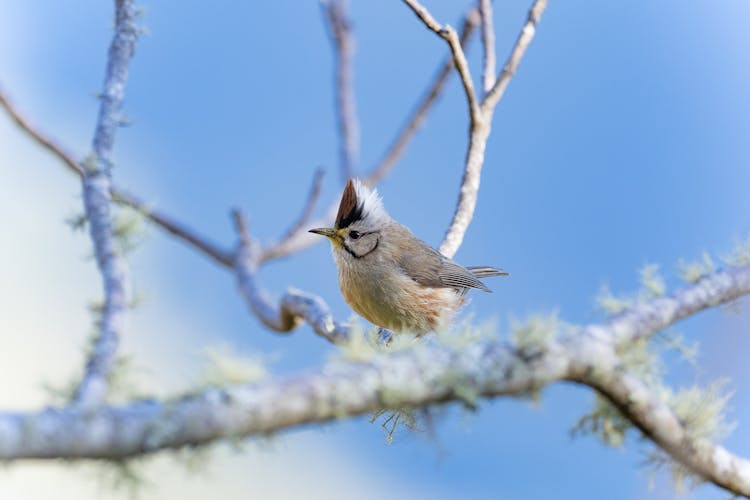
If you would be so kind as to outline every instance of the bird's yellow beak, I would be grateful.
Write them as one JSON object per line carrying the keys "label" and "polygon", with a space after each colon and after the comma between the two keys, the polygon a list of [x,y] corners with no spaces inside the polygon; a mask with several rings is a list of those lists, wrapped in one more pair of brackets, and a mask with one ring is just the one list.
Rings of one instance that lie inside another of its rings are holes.
{"label": "bird's yellow beak", "polygon": [[319,234],[329,238],[332,242],[341,244],[342,238],[336,230],[331,228],[316,228],[309,230],[310,233]]}

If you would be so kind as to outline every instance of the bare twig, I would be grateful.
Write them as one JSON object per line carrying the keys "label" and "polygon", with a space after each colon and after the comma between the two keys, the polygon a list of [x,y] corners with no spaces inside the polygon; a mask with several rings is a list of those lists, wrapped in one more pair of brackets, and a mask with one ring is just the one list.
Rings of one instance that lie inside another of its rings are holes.
{"label": "bare twig", "polygon": [[347,11],[347,0],[327,0],[320,3],[325,15],[334,49],[335,59],[335,81],[336,105],[340,135],[340,166],[341,176],[343,180],[354,176],[359,150],[359,134],[353,78],[353,58],[355,46]]}
{"label": "bare twig", "polygon": [[267,327],[277,332],[284,333],[292,331],[304,321],[308,323],[316,333],[334,343],[340,342],[348,338],[348,325],[335,321],[326,303],[319,297],[293,289],[288,290],[278,303],[271,299],[260,283],[257,275],[261,256],[259,245],[250,235],[245,217],[240,211],[235,209],[232,214],[239,241],[235,259],[235,267],[239,287],[247,303],[256,317]]}
{"label": "bare twig", "polygon": [[[452,401],[476,404],[472,397],[492,397],[524,394],[556,381],[571,381],[589,386],[602,393],[653,442],[698,475],[735,494],[750,496],[750,462],[707,440],[692,436],[659,394],[623,368],[616,347],[623,331],[634,332],[631,338],[645,337],[679,319],[750,294],[750,265],[718,272],[675,293],[668,302],[657,298],[626,315],[568,333],[558,332],[528,348],[497,341],[475,341],[468,347],[455,347],[457,343],[441,342],[439,338],[415,343],[411,348],[391,353],[372,353],[361,363],[341,363],[307,374],[209,390],[171,401],[138,401],[122,407],[107,407],[96,413],[80,412],[74,408],[52,409],[29,413],[0,413],[0,459],[43,458],[121,458],[151,453],[161,449],[201,444],[223,438],[268,433],[315,422],[324,422],[368,413],[385,408],[408,408]],[[251,239],[241,218],[236,221],[241,240],[248,244]],[[651,320],[653,309],[668,308],[660,324]]]}
{"label": "bare twig", "polygon": [[[204,236],[199,235],[185,225],[169,215],[157,210],[127,191],[113,185],[112,190],[112,200],[136,209],[153,223],[199,251],[221,265],[231,269],[234,265],[234,260],[231,252],[224,249]],[[375,185],[391,170],[413,136],[423,123],[429,110],[435,103],[453,67],[453,60],[450,56],[437,72],[433,82],[425,93],[408,120],[381,160],[371,171],[366,180],[368,184]],[[83,172],[75,159],[53,140],[31,124],[11,103],[9,99],[0,92],[0,103],[22,130],[66,164],[70,170],[82,176]],[[289,232],[276,243],[271,244],[264,248],[259,263],[287,257],[316,243],[321,240],[303,230],[295,233]],[[467,15],[462,25],[460,40],[462,45],[466,44],[478,22],[478,12],[473,8]],[[326,211],[324,216],[314,221],[312,225],[324,226],[331,223],[335,215],[338,203],[336,200]]]}
{"label": "bare twig", "polygon": [[[353,77],[354,38],[351,31],[351,25],[348,16],[346,0],[323,0],[321,6],[334,49],[335,61],[335,89],[337,117],[339,128],[340,170],[342,179],[347,179],[354,176],[359,150],[359,133]],[[299,223],[278,241],[261,250],[257,258],[257,263],[261,264],[267,261],[285,257],[302,250],[320,241],[302,229],[303,224],[309,220],[309,216]],[[327,210],[325,216],[315,222],[320,226],[329,224],[336,212],[336,204],[332,204]]]}
{"label": "bare twig", "polygon": [[511,79],[515,73],[526,50],[536,34],[536,29],[547,5],[547,0],[535,0],[528,14],[527,20],[515,43],[510,55],[503,69],[482,104],[483,108],[488,110],[494,108],[502,97]]}
{"label": "bare twig", "polygon": [[496,78],[495,33],[493,23],[493,13],[491,0],[479,0],[479,9],[481,16],[481,21],[482,43],[484,55],[483,72],[483,88],[485,93],[489,92],[493,86]]}
{"label": "bare twig", "polygon": [[[429,111],[437,100],[454,67],[453,57],[449,56],[441,65],[435,75],[432,82],[398,134],[391,144],[380,162],[372,168],[369,175],[364,179],[368,185],[376,185],[388,174],[405,150],[409,141],[422,125]],[[459,40],[464,50],[478,23],[479,15],[477,9],[471,9],[464,18],[460,31]]]}
{"label": "bare twig", "polygon": [[470,126],[469,142],[458,202],[451,222],[439,249],[445,256],[452,257],[460,246],[473,216],[478,194],[487,139],[489,137],[491,121],[496,107],[535,33],[536,27],[547,4],[547,0],[535,0],[529,12],[528,18],[514,46],[503,70],[492,88],[483,101],[477,114],[478,118]]}
{"label": "bare twig", "polygon": [[459,37],[454,29],[448,25],[443,26],[438,23],[425,7],[415,0],[403,0],[423,22],[427,28],[435,33],[446,41],[450,48],[455,66],[460,76],[468,103],[470,120],[473,123],[480,119],[479,105],[466,58]]}
{"label": "bare twig", "polygon": [[5,93],[0,88],[0,104],[16,124],[41,146],[62,161],[72,172],[76,173],[79,177],[83,177],[83,170],[74,158],[69,154],[60,146],[50,138],[39,132],[37,128],[30,123],[13,104]]}
{"label": "bare twig", "polygon": [[[204,237],[200,236],[172,217],[149,206],[137,197],[113,185],[111,189],[112,200],[119,204],[128,206],[136,210],[153,223],[184,242],[194,247],[221,265],[231,268],[234,262],[232,255]],[[82,178],[84,173],[81,167],[72,155],[50,137],[31,124],[4,93],[0,90],[0,104],[23,132],[24,132],[66,165],[70,171]]]}
{"label": "bare twig", "polygon": [[206,237],[198,234],[171,216],[157,210],[133,195],[113,186],[112,191],[112,197],[113,201],[132,208],[140,213],[154,224],[196,249],[217,263],[228,268],[232,268],[234,260],[232,252],[224,249]]}
{"label": "bare twig", "polygon": [[[276,243],[271,244],[262,249],[259,259],[259,263],[264,263],[268,261],[287,257],[313,245],[320,242],[320,238],[306,231],[301,231]],[[309,223],[309,227],[327,227],[332,226],[338,205],[338,200],[327,207],[325,214]]]}
{"label": "bare twig", "polygon": [[[452,51],[451,64],[456,64],[469,102],[470,115],[473,119],[470,128],[470,139],[459,198],[453,218],[440,247],[441,254],[452,257],[459,247],[473,215],[478,192],[481,172],[492,113],[502,93],[497,93],[498,85],[503,82],[503,91],[515,71],[526,48],[530,42],[536,26],[546,5],[546,0],[537,0],[532,7],[526,24],[500,77],[493,88],[494,94],[488,94],[480,107],[475,108],[471,103],[477,101],[465,57],[461,48],[476,23],[472,10],[465,20],[461,39],[451,38],[448,33],[456,31],[447,26],[447,32],[421,4],[413,0],[404,0],[419,18],[433,31],[448,41]],[[376,184],[389,170],[419,126],[428,109],[434,102],[443,85],[445,72],[445,67],[438,75],[433,85],[383,159],[372,171],[366,181],[371,185]],[[260,262],[286,257],[316,243],[320,239],[302,231],[295,236],[264,248],[260,257]],[[325,215],[311,225],[329,226],[336,213],[337,204],[333,203],[327,210]],[[533,22],[533,28],[528,28],[529,22]]]}
{"label": "bare twig", "polygon": [[307,199],[300,216],[281,239],[280,245],[283,245],[285,241],[295,237],[299,233],[303,231],[307,232],[307,226],[320,195],[324,176],[324,171],[321,169],[316,169],[314,173],[310,190]]}
{"label": "bare twig", "polygon": [[113,365],[120,336],[123,330],[124,316],[128,300],[126,263],[116,250],[110,214],[111,188],[110,172],[115,133],[119,123],[119,115],[124,95],[124,89],[128,74],[128,64],[134,52],[137,38],[137,29],[135,25],[135,8],[132,0],[115,0],[115,33],[110,47],[104,86],[93,143],[93,159],[84,165],[83,188],[84,206],[98,266],[103,278],[105,300],[99,323],[99,333],[90,353],[85,374],[74,396],[74,404],[88,406],[102,404],[106,395],[109,375]]}
{"label": "bare twig", "polygon": [[[370,174],[364,179],[368,185],[376,185],[389,173],[415,133],[423,123],[429,111],[436,101],[454,65],[452,55],[442,65],[432,83],[398,135],[389,148],[380,163],[373,167]],[[290,237],[282,238],[278,243],[270,244],[263,249],[260,258],[260,263],[289,256],[306,248],[320,242],[320,238],[305,231],[296,233]],[[478,13],[476,9],[471,9],[462,24],[460,41],[462,45],[466,44],[478,22]],[[325,214],[311,223],[310,226],[319,227],[330,226],[334,220],[338,204],[337,199],[326,210]]]}

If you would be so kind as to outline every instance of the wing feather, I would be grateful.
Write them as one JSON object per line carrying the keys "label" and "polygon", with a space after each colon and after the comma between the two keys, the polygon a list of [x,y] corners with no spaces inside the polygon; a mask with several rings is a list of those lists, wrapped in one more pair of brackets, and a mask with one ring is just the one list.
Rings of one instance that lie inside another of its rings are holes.
{"label": "wing feather", "polygon": [[[402,254],[397,260],[397,263],[404,273],[416,282],[426,286],[450,288],[461,290],[468,288],[476,288],[488,292],[492,291],[478,279],[477,274],[445,257],[422,241],[418,241],[417,250]],[[493,276],[497,274],[486,274],[486,276]],[[495,269],[483,267],[482,269]]]}
{"label": "wing feather", "polygon": [[490,266],[468,266],[465,268],[475,276],[479,278],[501,276],[509,276],[509,273],[501,269]]}

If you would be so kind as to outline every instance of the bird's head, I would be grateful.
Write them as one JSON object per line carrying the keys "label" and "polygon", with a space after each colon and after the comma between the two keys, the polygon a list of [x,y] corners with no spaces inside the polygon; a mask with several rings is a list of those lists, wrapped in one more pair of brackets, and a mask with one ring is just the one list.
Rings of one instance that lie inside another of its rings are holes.
{"label": "bird's head", "polygon": [[311,229],[310,232],[326,236],[331,241],[335,251],[342,251],[354,258],[362,258],[374,251],[377,247],[381,236],[381,232],[391,220],[384,208],[380,197],[375,189],[371,189],[358,179],[349,179],[343,193],[333,228],[321,228]]}

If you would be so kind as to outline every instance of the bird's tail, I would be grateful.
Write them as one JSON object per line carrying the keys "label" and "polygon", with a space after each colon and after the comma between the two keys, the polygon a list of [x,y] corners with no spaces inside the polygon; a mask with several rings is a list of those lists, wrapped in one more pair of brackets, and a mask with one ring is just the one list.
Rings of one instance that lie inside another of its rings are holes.
{"label": "bird's tail", "polygon": [[465,269],[470,271],[475,277],[480,278],[499,276],[509,276],[509,273],[501,269],[489,266],[470,266]]}

